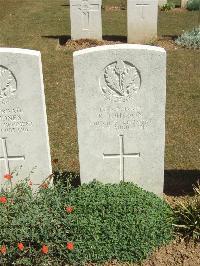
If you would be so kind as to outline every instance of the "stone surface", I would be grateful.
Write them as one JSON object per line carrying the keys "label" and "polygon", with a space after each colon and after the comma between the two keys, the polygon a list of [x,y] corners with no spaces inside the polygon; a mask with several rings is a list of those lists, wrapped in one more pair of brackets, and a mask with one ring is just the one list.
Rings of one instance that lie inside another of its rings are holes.
{"label": "stone surface", "polygon": [[163,48],[140,45],[124,44],[98,47],[82,50],[74,53],[74,66],[78,133],[80,168],[81,182],[86,183],[95,179],[107,183],[117,183],[121,181],[131,181],[146,189],[159,195],[163,192],[164,170],[165,120],[166,76],[166,54]]}
{"label": "stone surface", "polygon": [[4,175],[10,173],[14,173],[13,182],[26,178],[30,173],[33,168],[35,168],[30,177],[33,185],[37,185],[52,172],[51,165],[49,142],[48,133],[45,101],[41,60],[40,52],[36,51],[19,49],[5,48],[0,48],[0,177],[0,184],[5,183]]}
{"label": "stone surface", "polygon": [[181,8],[186,8],[188,0],[181,0]]}
{"label": "stone surface", "polygon": [[158,0],[127,0],[127,12],[128,34],[128,43],[145,43],[157,38],[157,31],[158,9]]}
{"label": "stone surface", "polygon": [[70,0],[70,8],[71,30],[71,39],[75,40],[80,39],[96,39],[101,40],[102,38],[102,28],[101,9],[102,1],[100,0]]}

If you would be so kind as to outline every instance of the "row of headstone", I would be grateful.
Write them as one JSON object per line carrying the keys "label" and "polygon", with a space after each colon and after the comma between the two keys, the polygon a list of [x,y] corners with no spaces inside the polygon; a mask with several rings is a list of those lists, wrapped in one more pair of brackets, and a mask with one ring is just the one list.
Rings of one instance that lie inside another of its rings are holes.
{"label": "row of headstone", "polygon": [[[127,0],[127,17],[128,39],[128,43],[144,43],[152,40],[157,38],[157,29],[158,7],[158,0]],[[70,0],[70,8],[71,30],[71,37],[73,40],[82,39],[93,39],[102,40],[102,25],[101,10],[102,0]]]}
{"label": "row of headstone", "polygon": [[[150,46],[123,44],[86,49],[74,53],[75,91],[76,95],[78,139],[81,183],[87,183],[95,179],[105,183],[117,183],[121,181],[131,181],[146,189],[159,195],[163,192],[165,124],[165,110],[166,54],[164,49]],[[0,171],[1,179],[0,183],[4,182],[3,176],[14,171],[19,172],[18,180],[28,176],[33,168],[37,167],[31,177],[33,185],[39,185],[44,178],[52,173],[50,154],[41,62],[40,53],[36,51],[0,48]]]}

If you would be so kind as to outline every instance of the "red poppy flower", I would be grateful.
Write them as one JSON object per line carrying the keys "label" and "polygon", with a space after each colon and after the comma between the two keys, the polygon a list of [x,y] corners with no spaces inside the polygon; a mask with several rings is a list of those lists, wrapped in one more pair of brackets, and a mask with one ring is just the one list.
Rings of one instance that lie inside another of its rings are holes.
{"label": "red poppy flower", "polygon": [[65,208],[66,212],[68,213],[72,213],[74,209],[73,207],[69,206]]}
{"label": "red poppy flower", "polygon": [[23,251],[24,247],[23,243],[20,242],[20,244],[19,242],[17,246],[19,250]]}
{"label": "red poppy flower", "polygon": [[4,246],[3,244],[0,250],[2,254],[6,254],[6,250],[7,251],[5,244]]}
{"label": "red poppy flower", "polygon": [[74,244],[72,242],[68,242],[67,245],[67,249],[69,250],[73,250],[74,248]]}
{"label": "red poppy flower", "polygon": [[7,202],[7,198],[3,196],[4,197],[0,197],[0,202],[2,203],[6,203]]}
{"label": "red poppy flower", "polygon": [[48,252],[48,246],[44,245],[43,245],[41,250],[43,254],[47,254]]}
{"label": "red poppy flower", "polygon": [[5,179],[10,180],[14,177],[13,176],[9,174],[5,174],[4,177]]}

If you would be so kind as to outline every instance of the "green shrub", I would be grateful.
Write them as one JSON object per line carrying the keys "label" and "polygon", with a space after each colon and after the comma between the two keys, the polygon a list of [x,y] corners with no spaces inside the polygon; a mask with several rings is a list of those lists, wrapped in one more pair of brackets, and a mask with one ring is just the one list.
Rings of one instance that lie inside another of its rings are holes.
{"label": "green shrub", "polygon": [[175,42],[176,42],[176,44],[180,45],[187,48],[193,48],[197,49],[200,48],[200,26],[198,27],[193,29],[192,31],[183,33],[182,35],[177,38]]}
{"label": "green shrub", "polygon": [[173,2],[169,2],[165,4],[161,7],[161,11],[168,11],[175,8],[175,4]]}
{"label": "green shrub", "polygon": [[194,10],[199,10],[200,8],[200,0],[189,0],[187,3],[187,9],[191,11]]}
{"label": "green shrub", "polygon": [[[58,184],[53,187],[42,186],[39,190],[37,194],[33,194],[27,182],[23,182],[10,191],[4,191],[0,193],[0,254],[0,265],[11,265],[13,262],[16,265],[43,265],[42,263],[53,261],[53,266],[57,260],[59,265],[66,263],[80,265],[85,262],[101,262],[114,259],[121,261],[139,261],[145,258],[156,248],[170,241],[172,237],[172,212],[170,207],[162,200],[152,193],[146,192],[130,183],[124,183],[112,185],[103,185],[99,183],[93,183],[70,189]],[[19,249],[19,244],[24,246],[22,250]],[[6,202],[1,198],[6,197]],[[44,252],[47,248],[47,254]]]}
{"label": "green shrub", "polygon": [[198,184],[198,186],[194,188],[195,194],[195,196],[193,200],[185,204],[180,202],[175,208],[176,219],[176,223],[175,227],[176,227],[178,233],[179,233],[185,238],[192,238],[195,240],[199,241],[200,239],[200,184]]}
{"label": "green shrub", "polygon": [[76,210],[73,217],[71,227],[77,247],[77,252],[73,258],[73,262],[96,261],[94,262],[116,259],[120,261],[139,261],[145,258],[151,253],[153,249],[168,242],[172,236],[172,213],[170,207],[162,200],[153,194],[143,190],[130,183],[111,184],[103,185],[99,183],[92,183],[89,185],[84,185],[73,191],[70,196],[71,203],[75,206]]}

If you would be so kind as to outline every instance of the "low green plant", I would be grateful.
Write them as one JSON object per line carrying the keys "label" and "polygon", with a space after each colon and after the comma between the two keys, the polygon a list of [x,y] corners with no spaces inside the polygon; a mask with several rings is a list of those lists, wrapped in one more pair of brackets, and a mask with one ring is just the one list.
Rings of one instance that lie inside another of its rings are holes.
{"label": "low green plant", "polygon": [[194,186],[195,197],[190,201],[186,203],[179,202],[179,204],[175,207],[176,221],[175,227],[177,231],[182,237],[187,239],[191,238],[196,241],[200,241],[200,183],[198,183],[198,184],[195,188]]}
{"label": "low green plant", "polygon": [[161,7],[161,11],[167,11],[171,10],[175,8],[175,4],[172,2],[168,2]]}
{"label": "low green plant", "polygon": [[58,182],[53,186],[48,186],[47,183],[41,185],[37,193],[33,193],[28,180],[24,180],[9,191],[1,191],[0,196],[0,265],[42,265],[50,261],[57,261],[59,266],[65,263],[76,265],[81,265],[87,262],[101,262],[116,259],[119,261],[140,261],[145,258],[156,248],[168,242],[172,239],[172,211],[169,205],[152,193],[145,191],[130,183],[110,184],[104,185],[100,183],[96,182],[76,188],[64,185]]}
{"label": "low green plant", "polygon": [[186,8],[191,11],[194,10],[200,10],[200,0],[189,0],[187,3],[187,4]]}
{"label": "low green plant", "polygon": [[196,28],[195,28],[191,31],[184,32],[184,33],[175,40],[175,43],[184,47],[189,48],[199,49],[200,47],[200,26]]}
{"label": "low green plant", "polygon": [[71,227],[76,243],[78,252],[74,256],[71,262],[86,262],[88,261],[101,262],[115,259],[119,261],[140,261],[145,258],[157,247],[169,242],[172,237],[172,212],[170,207],[162,200],[152,193],[144,191],[131,183],[110,184],[104,185],[100,183],[94,182],[89,185],[83,185],[70,193],[70,204],[76,205],[76,210],[72,218]]}

